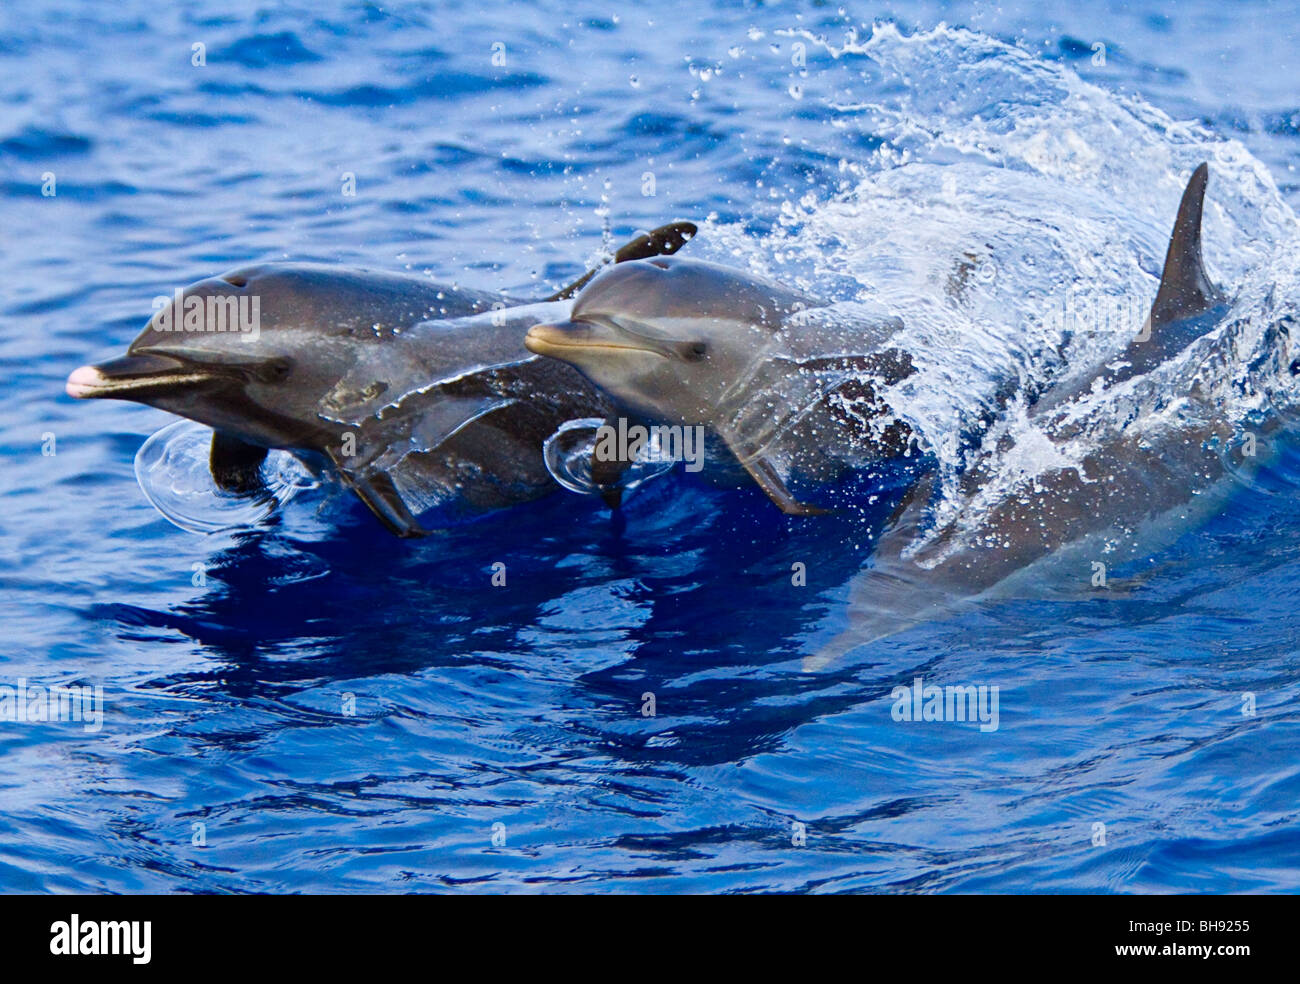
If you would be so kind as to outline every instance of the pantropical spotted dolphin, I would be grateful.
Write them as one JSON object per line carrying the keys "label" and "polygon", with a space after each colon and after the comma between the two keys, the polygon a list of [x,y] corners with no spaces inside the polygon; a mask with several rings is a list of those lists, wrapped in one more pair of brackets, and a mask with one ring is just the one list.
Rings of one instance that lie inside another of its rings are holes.
{"label": "pantropical spotted dolphin", "polygon": [[823,301],[767,280],[713,263],[665,257],[623,264],[601,272],[577,295],[568,319],[535,325],[524,340],[530,351],[572,364],[615,402],[620,411],[661,425],[708,428],[778,507],[790,515],[808,515],[825,511],[795,498],[785,480],[792,473],[825,478],[832,464],[824,452],[836,445],[879,457],[896,456],[907,446],[909,435],[877,393],[912,372],[909,355],[887,344],[902,323],[885,312],[859,306],[851,317],[841,317]]}
{"label": "pantropical spotted dolphin", "polygon": [[[122,358],[73,371],[66,388],[73,397],[122,399],[147,404],[214,428],[210,462],[217,485],[234,492],[255,489],[268,448],[289,449],[315,470],[331,470],[398,536],[425,535],[415,515],[431,506],[452,502],[474,509],[491,508],[538,496],[555,488],[542,459],[542,443],[565,420],[606,414],[610,405],[579,374],[558,363],[533,356],[522,347],[524,332],[539,319],[568,307],[567,300],[596,270],[541,302],[529,303],[506,296],[440,285],[419,277],[307,264],[268,264],[244,268],[192,284],[156,313]],[[673,252],[696,233],[691,223],[673,223],[628,243],[617,252],[615,263]]]}
{"label": "pantropical spotted dolphin", "polygon": [[[1222,394],[1211,385],[1234,371],[1232,337],[1211,330],[1223,324],[1230,305],[1205,272],[1201,249],[1201,219],[1209,167],[1202,163],[1193,173],[1181,200],[1155,301],[1145,324],[1120,357],[1074,381],[1064,380],[1027,410],[1020,427],[991,440],[973,466],[962,476],[956,495],[932,516],[936,475],[917,484],[880,540],[869,566],[851,584],[848,627],[806,666],[813,668],[850,649],[952,611],[976,596],[1040,592],[1056,580],[1047,575],[1068,568],[1076,584],[1091,585],[1097,566],[1145,556],[1213,511],[1265,458],[1264,438],[1280,433],[1283,424],[1277,412],[1252,432],[1225,416]],[[1286,314],[1270,326],[1279,350],[1287,349],[1297,324]],[[1142,377],[1168,366],[1175,375],[1153,381]],[[1285,355],[1291,374],[1300,368]],[[1195,344],[1187,359],[1174,358]],[[1143,383],[1157,390],[1143,397]]]}

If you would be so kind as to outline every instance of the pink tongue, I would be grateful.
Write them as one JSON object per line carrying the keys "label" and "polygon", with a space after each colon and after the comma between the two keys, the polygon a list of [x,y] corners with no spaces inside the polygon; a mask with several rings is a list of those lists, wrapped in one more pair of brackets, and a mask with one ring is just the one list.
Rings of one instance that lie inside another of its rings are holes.
{"label": "pink tongue", "polygon": [[103,385],[104,379],[98,370],[92,366],[83,366],[72,372],[66,381],[66,392],[71,396],[77,398],[85,398],[91,395]]}

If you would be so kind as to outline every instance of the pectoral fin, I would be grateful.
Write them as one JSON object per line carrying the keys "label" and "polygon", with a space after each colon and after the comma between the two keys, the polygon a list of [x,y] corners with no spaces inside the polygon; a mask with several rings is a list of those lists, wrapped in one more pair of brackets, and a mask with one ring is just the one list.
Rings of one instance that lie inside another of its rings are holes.
{"label": "pectoral fin", "polygon": [[607,489],[603,489],[600,494],[602,500],[610,510],[616,510],[620,508],[623,495],[623,488],[616,486]]}
{"label": "pectoral fin", "polygon": [[346,459],[331,450],[329,456],[334,464],[342,481],[370,510],[388,530],[399,537],[410,538],[428,536],[430,531],[423,528],[412,514],[388,475],[380,471],[365,475],[354,474],[346,465]]}
{"label": "pectoral fin", "polygon": [[268,448],[250,444],[230,434],[220,431],[214,431],[212,439],[209,460],[210,471],[217,486],[223,491],[239,494],[253,493],[265,487],[259,469],[268,454]]}
{"label": "pectoral fin", "polygon": [[[624,474],[632,463],[624,459],[608,460],[600,457],[593,448],[590,464],[591,479],[600,490],[601,498],[610,509],[617,509],[621,505],[623,493],[621,482]],[[617,427],[612,418],[606,421],[607,426]]]}
{"label": "pectoral fin", "polygon": [[787,515],[803,516],[826,515],[830,510],[796,500],[785,485],[775,468],[764,458],[760,456],[748,459],[740,458],[743,467],[774,503]]}

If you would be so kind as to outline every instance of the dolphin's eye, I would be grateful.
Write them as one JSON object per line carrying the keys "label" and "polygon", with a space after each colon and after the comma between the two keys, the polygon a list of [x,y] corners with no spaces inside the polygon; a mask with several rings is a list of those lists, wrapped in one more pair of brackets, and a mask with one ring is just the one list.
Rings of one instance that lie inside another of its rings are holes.
{"label": "dolphin's eye", "polygon": [[703,359],[707,353],[707,347],[705,343],[701,342],[697,342],[690,345],[687,351],[687,357],[692,361]]}
{"label": "dolphin's eye", "polygon": [[284,381],[291,373],[293,364],[290,359],[281,357],[270,360],[260,365],[256,375],[261,382],[276,383]]}

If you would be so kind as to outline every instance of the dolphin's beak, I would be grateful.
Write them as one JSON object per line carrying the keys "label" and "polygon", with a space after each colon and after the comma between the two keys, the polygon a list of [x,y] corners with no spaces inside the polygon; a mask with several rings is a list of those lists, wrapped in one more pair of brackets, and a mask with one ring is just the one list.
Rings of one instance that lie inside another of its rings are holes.
{"label": "dolphin's beak", "polygon": [[524,344],[529,351],[539,355],[570,361],[584,353],[602,350],[637,352],[648,352],[658,355],[665,355],[647,340],[647,344],[636,344],[630,341],[625,334],[603,325],[585,321],[569,321],[555,324],[543,324],[532,327],[525,336]]}
{"label": "dolphin's beak", "polygon": [[66,383],[66,391],[70,396],[81,399],[96,398],[111,398],[137,400],[144,396],[155,395],[181,386],[208,381],[213,376],[166,356],[150,353],[146,354],[129,354],[95,366],[83,366],[72,372]]}
{"label": "dolphin's beak", "polygon": [[587,349],[613,339],[596,339],[596,326],[589,323],[569,321],[561,323],[536,325],[529,329],[525,337],[524,344],[529,351],[539,355],[561,358],[578,350]]}

